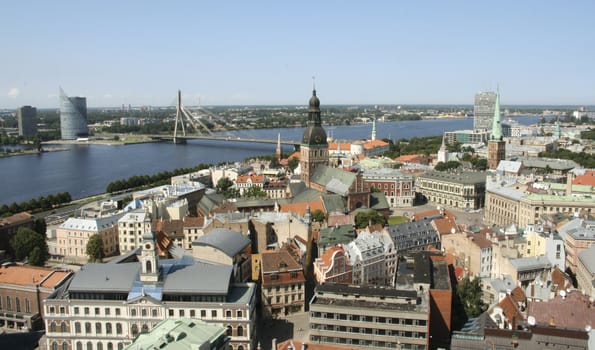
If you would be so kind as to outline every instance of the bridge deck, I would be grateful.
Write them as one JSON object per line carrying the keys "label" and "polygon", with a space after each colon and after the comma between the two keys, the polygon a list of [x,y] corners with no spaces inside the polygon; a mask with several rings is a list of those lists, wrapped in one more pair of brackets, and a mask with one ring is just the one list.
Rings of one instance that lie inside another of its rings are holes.
{"label": "bridge deck", "polygon": [[[194,139],[201,140],[227,141],[242,142],[258,143],[273,144],[277,144],[277,140],[266,139],[256,138],[246,138],[227,136],[200,135],[199,135],[188,135],[184,136],[177,136],[176,139],[179,140],[190,140]],[[169,135],[148,135],[151,139],[168,140],[172,140],[173,142],[174,137]],[[299,145],[300,142],[292,140],[281,140],[280,143],[286,145]]]}

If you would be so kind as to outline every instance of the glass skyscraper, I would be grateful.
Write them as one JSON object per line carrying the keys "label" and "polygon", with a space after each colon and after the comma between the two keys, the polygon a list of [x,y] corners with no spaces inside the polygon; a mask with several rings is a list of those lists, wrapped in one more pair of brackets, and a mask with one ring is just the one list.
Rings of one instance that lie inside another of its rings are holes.
{"label": "glass skyscraper", "polygon": [[68,97],[60,87],[60,114],[61,136],[62,140],[72,140],[81,137],[88,137],[87,112],[86,97]]}
{"label": "glass skyscraper", "polygon": [[35,107],[27,106],[23,106],[17,109],[18,131],[20,136],[24,136],[26,137],[35,135],[37,132],[37,110]]}

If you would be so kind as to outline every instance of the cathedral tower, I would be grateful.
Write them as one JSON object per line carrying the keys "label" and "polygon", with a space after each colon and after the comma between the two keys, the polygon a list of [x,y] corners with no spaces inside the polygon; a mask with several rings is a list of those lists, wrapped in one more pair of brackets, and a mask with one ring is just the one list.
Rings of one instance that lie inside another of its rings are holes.
{"label": "cathedral tower", "polygon": [[[146,230],[142,237],[143,242],[140,260],[141,260],[141,269],[140,280],[144,283],[155,283],[159,282],[160,272],[160,268],[157,244],[155,234],[152,230]],[[150,217],[148,214],[145,220],[150,222]]]}
{"label": "cathedral tower", "polygon": [[320,103],[314,87],[312,95],[309,101],[308,118],[307,126],[304,132],[302,142],[300,146],[301,160],[300,159],[301,175],[301,179],[309,188],[311,179],[317,167],[321,165],[328,165],[329,161],[329,153],[328,149],[327,136],[325,131],[322,127],[320,107]]}

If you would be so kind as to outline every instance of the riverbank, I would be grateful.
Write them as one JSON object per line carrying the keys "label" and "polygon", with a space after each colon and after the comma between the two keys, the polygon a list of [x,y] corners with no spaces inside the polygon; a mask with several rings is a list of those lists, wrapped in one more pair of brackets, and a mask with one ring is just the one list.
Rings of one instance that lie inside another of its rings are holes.
{"label": "riverbank", "polygon": [[95,137],[87,139],[73,140],[54,140],[42,142],[42,144],[51,145],[82,145],[86,144],[101,145],[115,146],[122,145],[128,145],[159,142],[158,140],[155,140],[143,135],[130,135],[98,135]]}
{"label": "riverbank", "polygon": [[14,152],[6,153],[0,153],[0,158],[5,158],[15,156],[31,155],[36,154],[41,154],[45,153],[56,152],[66,151],[69,149],[65,148],[46,148],[48,149],[43,149],[40,151],[33,149],[22,150]]}

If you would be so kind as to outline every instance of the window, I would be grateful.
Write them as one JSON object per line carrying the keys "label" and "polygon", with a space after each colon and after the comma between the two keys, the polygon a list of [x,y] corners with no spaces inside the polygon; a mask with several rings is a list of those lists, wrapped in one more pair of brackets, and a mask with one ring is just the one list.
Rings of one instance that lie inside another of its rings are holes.
{"label": "window", "polygon": [[51,349],[54,350],[58,350],[58,346],[57,342],[54,341],[52,344]]}
{"label": "window", "polygon": [[100,308],[97,307],[94,309],[95,315],[99,315],[100,313]]}
{"label": "window", "polygon": [[109,316],[110,314],[110,309],[109,308],[105,308],[104,312],[106,316]]}
{"label": "window", "polygon": [[238,310],[237,313],[237,318],[242,318],[243,316],[242,310]]}
{"label": "window", "polygon": [[86,346],[86,350],[93,350],[93,346],[92,342],[88,341],[90,342],[87,342]]}
{"label": "window", "polygon": [[112,327],[111,323],[106,323],[106,334],[112,334]]}
{"label": "window", "polygon": [[80,310],[79,311],[79,307],[74,307],[74,314],[77,315],[78,315]]}
{"label": "window", "polygon": [[81,350],[83,349],[82,342],[80,342],[80,341],[76,343],[76,350]]}
{"label": "window", "polygon": [[56,332],[56,323],[54,322],[53,321],[50,325],[50,332]]}
{"label": "window", "polygon": [[243,336],[243,328],[242,326],[238,326],[237,329],[237,336]]}
{"label": "window", "polygon": [[116,316],[120,316],[120,308],[116,308],[115,311]]}
{"label": "window", "polygon": [[136,317],[137,315],[137,313],[136,309],[132,309],[131,311],[131,315],[132,317]]}
{"label": "window", "polygon": [[231,312],[230,310],[226,310],[225,312],[226,316],[226,318],[231,318]]}
{"label": "window", "polygon": [[95,330],[96,334],[101,334],[102,332],[102,327],[101,323],[97,322],[95,325]]}
{"label": "window", "polygon": [[67,327],[65,322],[62,322],[60,328],[61,328],[61,332],[63,333],[67,332]]}
{"label": "window", "polygon": [[206,310],[201,310],[200,312],[201,318],[205,318],[206,316]]}
{"label": "window", "polygon": [[135,324],[134,323],[131,327],[131,332],[133,336],[136,336],[138,333],[138,326]]}
{"label": "window", "polygon": [[84,308],[84,313],[85,315],[89,315],[90,313],[90,309],[87,307]]}
{"label": "window", "polygon": [[212,318],[216,318],[217,316],[217,310],[212,310],[211,312],[211,316]]}
{"label": "window", "polygon": [[81,333],[81,324],[78,322],[76,322],[75,325],[75,333],[77,334]]}
{"label": "window", "polygon": [[121,323],[116,323],[116,334],[122,334],[122,327]]}
{"label": "window", "polygon": [[195,310],[190,310],[190,317],[193,318],[195,317]]}
{"label": "window", "polygon": [[232,328],[231,326],[227,326],[227,328],[226,335],[228,336],[232,336]]}
{"label": "window", "polygon": [[66,341],[62,343],[62,350],[69,350],[69,346],[68,341],[67,343]]}
{"label": "window", "polygon": [[85,325],[85,333],[91,333],[92,329],[91,323],[90,322],[86,322]]}
{"label": "window", "polygon": [[110,342],[108,342],[107,345],[107,350],[113,350],[113,344]]}
{"label": "window", "polygon": [[147,317],[147,311],[146,309],[142,309],[141,312],[141,316],[143,317]]}
{"label": "window", "polygon": [[170,316],[174,316],[174,311],[175,310],[172,309],[168,310],[169,317]]}
{"label": "window", "polygon": [[[11,300],[10,296],[6,296],[6,306],[7,310],[11,310],[12,309]],[[52,306],[50,309],[50,313],[54,314],[54,309]]]}
{"label": "window", "polygon": [[185,313],[184,314],[184,310],[180,309],[179,312],[179,317],[184,317]]}
{"label": "window", "polygon": [[157,309],[152,309],[152,317],[156,317],[158,316],[158,312]]}

